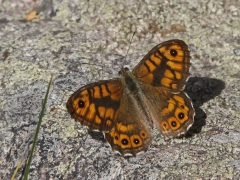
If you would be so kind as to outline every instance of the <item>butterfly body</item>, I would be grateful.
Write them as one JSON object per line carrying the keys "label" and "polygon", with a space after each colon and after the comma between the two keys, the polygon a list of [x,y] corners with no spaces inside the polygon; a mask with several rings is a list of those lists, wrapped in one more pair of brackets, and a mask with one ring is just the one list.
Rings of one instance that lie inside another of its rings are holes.
{"label": "butterfly body", "polygon": [[93,130],[98,130],[104,132],[106,140],[111,146],[113,150],[119,152],[123,155],[135,155],[142,151],[146,151],[151,142],[151,129],[155,125],[160,132],[166,135],[175,137],[185,133],[193,123],[194,111],[191,101],[183,91],[186,82],[189,75],[190,58],[187,45],[182,40],[170,40],[155,46],[131,72],[121,68],[121,78],[101,81],[84,86],[74,93],[69,99],[67,103],[67,108],[72,117],[77,121]]}

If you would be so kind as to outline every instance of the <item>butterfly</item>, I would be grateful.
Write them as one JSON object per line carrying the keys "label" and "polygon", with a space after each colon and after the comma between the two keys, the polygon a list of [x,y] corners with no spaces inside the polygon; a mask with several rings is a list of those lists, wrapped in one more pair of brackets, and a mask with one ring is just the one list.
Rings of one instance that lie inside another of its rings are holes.
{"label": "butterfly", "polygon": [[177,39],[173,39],[159,44],[149,51],[139,63],[131,72],[125,68],[121,68],[121,77],[113,79],[100,81],[83,86],[70,96],[67,102],[66,107],[72,118],[93,130],[104,132],[106,141],[111,145],[113,151],[119,152],[122,156],[135,156],[140,153],[147,151],[152,140],[151,130],[154,126],[164,135],[172,137],[176,137],[186,133],[193,123],[195,112],[191,100],[183,91],[189,76],[190,58],[190,53],[185,42]]}

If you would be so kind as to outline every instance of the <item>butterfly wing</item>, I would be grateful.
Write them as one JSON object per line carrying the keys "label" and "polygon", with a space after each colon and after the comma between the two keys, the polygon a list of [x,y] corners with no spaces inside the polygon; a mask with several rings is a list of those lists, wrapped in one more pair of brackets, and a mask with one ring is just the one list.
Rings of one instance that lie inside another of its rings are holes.
{"label": "butterfly wing", "polygon": [[71,115],[72,118],[79,122],[83,125],[88,127],[93,130],[106,131],[106,132],[110,131],[113,127],[115,123],[116,118],[116,114],[120,106],[120,102],[122,97],[122,84],[120,79],[114,79],[110,80],[106,80],[97,82],[84,86],[78,90],[73,94],[71,96],[67,102],[66,106],[68,111]]}
{"label": "butterfly wing", "polygon": [[186,133],[189,128],[190,128],[194,121],[194,116],[195,112],[191,101],[187,95],[182,91],[180,93],[176,94],[170,93],[167,91],[161,91],[154,87],[142,87],[143,91],[153,92],[151,93],[146,93],[144,96],[145,101],[144,101],[146,109],[151,109],[151,111],[149,111],[149,116],[159,130],[164,134],[168,136],[173,137],[179,136]]}
{"label": "butterfly wing", "polygon": [[[166,102],[165,104],[162,104],[162,107],[160,111],[161,117],[161,121],[159,121],[155,122],[155,123],[162,133],[166,135],[175,137],[180,135],[185,134],[192,125],[194,121],[194,119],[195,111],[193,107],[192,102],[188,96],[187,96],[183,91],[178,94],[174,94],[168,93],[165,94]],[[161,99],[165,96],[163,95],[162,94]]]}
{"label": "butterfly wing", "polygon": [[156,46],[147,54],[145,56],[139,64],[134,68],[133,73],[139,80],[145,83],[150,84],[155,87],[159,87],[163,90],[174,92],[179,92],[184,89],[187,80],[189,76],[190,58],[190,54],[187,46],[184,41],[175,39],[174,40],[170,40],[162,43]]}
{"label": "butterfly wing", "polygon": [[145,108],[150,110],[149,115],[154,123],[163,134],[170,136],[178,136],[186,132],[189,127],[193,124],[194,118],[195,113],[190,99],[183,91],[187,80],[189,76],[190,58],[190,54],[187,46],[184,41],[180,40],[174,39],[162,43],[154,47],[133,70],[133,73],[140,82],[141,86],[143,100],[142,102],[145,104]]}
{"label": "butterfly wing", "polygon": [[123,98],[122,96],[121,104],[119,110],[117,114],[116,123],[112,130],[109,132],[105,134],[106,139],[111,146],[113,150],[118,152],[122,154],[120,155],[126,156],[131,155],[135,156],[140,152],[147,151],[148,148],[151,142],[151,134],[150,127],[145,123],[147,118],[148,118],[141,107],[138,105],[133,105],[136,101],[132,97],[132,95],[125,93],[123,93]]}
{"label": "butterfly wing", "polygon": [[125,93],[123,87],[122,82],[118,79],[113,80],[101,81],[87,85],[81,88],[74,93],[69,99],[66,106],[68,111],[71,115],[71,117],[77,121],[93,130],[97,130],[105,132],[105,136],[106,140],[111,146],[114,151],[120,152],[123,156],[130,155],[135,155],[142,151],[146,151],[151,141],[150,131],[139,119],[143,118],[144,114],[139,112],[136,108],[133,103],[129,97],[129,94]]}

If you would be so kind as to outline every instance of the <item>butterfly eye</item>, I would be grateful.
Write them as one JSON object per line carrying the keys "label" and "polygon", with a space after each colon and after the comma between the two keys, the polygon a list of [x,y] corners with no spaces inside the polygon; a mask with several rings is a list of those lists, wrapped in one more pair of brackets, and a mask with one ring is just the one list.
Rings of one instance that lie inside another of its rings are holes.
{"label": "butterfly eye", "polygon": [[183,119],[184,118],[184,114],[183,113],[179,113],[178,116],[179,119]]}
{"label": "butterfly eye", "polygon": [[124,67],[124,71],[129,71],[129,68],[128,67]]}
{"label": "butterfly eye", "polygon": [[171,48],[170,53],[173,57],[177,56],[177,54],[178,54],[176,50],[172,49]]}
{"label": "butterfly eye", "polygon": [[80,100],[78,103],[79,107],[82,108],[86,105],[85,104],[84,101]]}
{"label": "butterfly eye", "polygon": [[130,70],[128,69],[130,68],[125,67],[121,68],[121,70],[117,73],[120,75],[122,75],[124,71],[125,72]]}

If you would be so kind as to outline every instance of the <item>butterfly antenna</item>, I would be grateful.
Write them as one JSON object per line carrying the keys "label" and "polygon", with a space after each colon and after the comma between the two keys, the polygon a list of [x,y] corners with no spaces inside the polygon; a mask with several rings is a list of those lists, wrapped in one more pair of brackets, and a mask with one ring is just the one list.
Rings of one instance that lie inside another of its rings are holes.
{"label": "butterfly antenna", "polygon": [[[135,36],[136,31],[134,31],[132,36],[130,42],[126,55],[124,60],[126,61],[130,48],[133,40],[134,34]],[[124,67],[122,65],[121,70],[122,71],[124,71]]]}
{"label": "butterfly antenna", "polygon": [[135,30],[130,41],[129,47],[128,48],[127,53],[125,57],[125,61],[126,59],[128,54],[133,40],[134,34],[135,36],[136,31]]}

